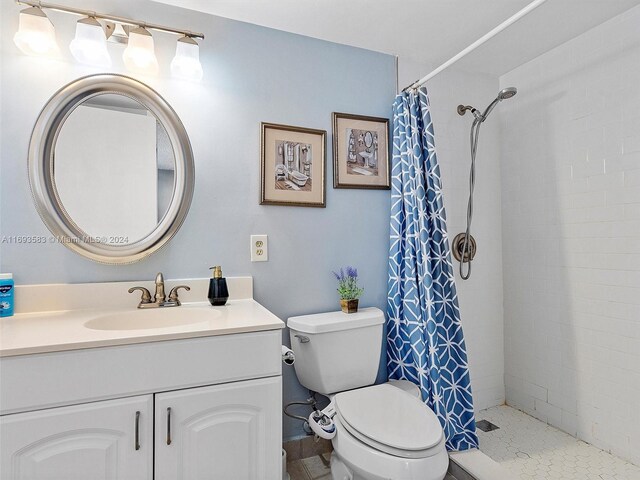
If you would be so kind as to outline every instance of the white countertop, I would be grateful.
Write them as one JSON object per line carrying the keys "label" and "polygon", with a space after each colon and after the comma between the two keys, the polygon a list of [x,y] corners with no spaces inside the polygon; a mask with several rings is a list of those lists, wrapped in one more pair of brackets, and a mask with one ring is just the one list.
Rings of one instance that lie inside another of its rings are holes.
{"label": "white countertop", "polygon": [[0,319],[0,357],[21,355],[150,342],[281,329],[285,326],[281,320],[253,299],[235,299],[220,307],[213,307],[207,302],[186,303],[178,307],[165,307],[159,310],[169,309],[178,313],[187,309],[214,309],[220,313],[216,316],[201,322],[160,328],[129,330],[96,330],[85,327],[86,322],[105,315],[130,314],[132,307],[111,309],[90,309],[27,313],[23,313]]}

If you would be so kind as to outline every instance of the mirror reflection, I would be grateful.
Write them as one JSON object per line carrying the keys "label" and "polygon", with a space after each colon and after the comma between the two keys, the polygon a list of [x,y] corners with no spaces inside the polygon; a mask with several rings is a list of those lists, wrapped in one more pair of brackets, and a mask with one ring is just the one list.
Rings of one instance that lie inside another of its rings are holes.
{"label": "mirror reflection", "polygon": [[53,158],[53,175],[57,194],[68,216],[87,235],[102,243],[117,245],[134,243],[146,237],[154,230],[166,213],[174,193],[176,162],[171,142],[164,127],[144,105],[125,95],[106,93],[91,97],[77,107],[64,121],[54,147]]}

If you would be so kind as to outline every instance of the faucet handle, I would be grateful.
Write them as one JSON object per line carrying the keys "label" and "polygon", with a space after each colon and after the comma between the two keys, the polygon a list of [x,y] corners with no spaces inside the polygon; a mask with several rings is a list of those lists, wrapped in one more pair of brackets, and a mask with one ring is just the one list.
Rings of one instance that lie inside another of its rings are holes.
{"label": "faucet handle", "polygon": [[142,293],[140,304],[146,304],[151,303],[151,295],[148,289],[147,289],[143,287],[133,287],[128,290],[128,293],[132,293],[137,290],[141,291]]}
{"label": "faucet handle", "polygon": [[173,287],[170,292],[169,297],[169,301],[172,302],[176,302],[177,306],[181,304],[178,297],[178,292],[181,288],[187,290],[185,291],[190,291],[190,287],[185,285],[178,285],[180,286]]}

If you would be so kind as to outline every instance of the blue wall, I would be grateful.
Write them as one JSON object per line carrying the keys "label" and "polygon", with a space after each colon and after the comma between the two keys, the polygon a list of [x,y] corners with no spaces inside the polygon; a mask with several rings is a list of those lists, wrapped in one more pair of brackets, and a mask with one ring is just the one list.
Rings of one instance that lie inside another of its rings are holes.
{"label": "blue wall", "polygon": [[[389,117],[395,90],[394,57],[141,0],[68,1],[64,3],[205,32],[200,54],[206,77],[198,84],[173,80],[168,76],[168,66],[175,49],[175,36],[154,34],[162,71],[158,77],[140,79],[155,88],[171,103],[186,126],[195,152],[196,186],[192,208],[182,229],[164,250],[132,266],[102,266],[85,259],[56,244],[22,246],[1,244],[0,271],[14,272],[17,284],[62,283],[147,279],[162,270],[168,278],[207,277],[209,265],[221,264],[226,276],[251,275],[255,278],[255,298],[285,321],[289,316],[337,309],[337,299],[331,270],[350,263],[359,267],[365,292],[361,304],[385,308],[389,191],[339,190],[332,189],[331,113],[335,111]],[[0,6],[2,15],[1,90],[1,183],[0,235],[48,235],[36,212],[28,188],[26,161],[30,131],[42,106],[58,88],[78,77],[99,71],[76,64],[67,52],[77,18],[53,12],[49,15],[55,24],[63,60],[40,60],[22,55],[11,41],[17,27],[19,6],[4,0]],[[327,209],[259,206],[259,129],[261,120],[327,130]],[[269,234],[269,263],[249,263],[249,235]],[[285,367],[285,401],[308,397],[290,368]],[[120,46],[110,46],[114,66],[110,71],[128,74],[122,67]],[[285,419],[284,434],[287,439],[302,433],[299,422]]]}

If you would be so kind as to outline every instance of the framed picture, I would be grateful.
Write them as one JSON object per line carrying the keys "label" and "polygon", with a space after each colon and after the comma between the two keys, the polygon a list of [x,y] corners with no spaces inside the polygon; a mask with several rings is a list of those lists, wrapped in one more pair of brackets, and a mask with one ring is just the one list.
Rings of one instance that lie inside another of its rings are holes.
{"label": "framed picture", "polygon": [[390,189],[389,139],[389,119],[383,118],[355,115],[333,112],[333,122],[334,188]]}
{"label": "framed picture", "polygon": [[299,127],[266,123],[261,123],[261,204],[276,205],[319,207],[325,207],[326,131]]}

